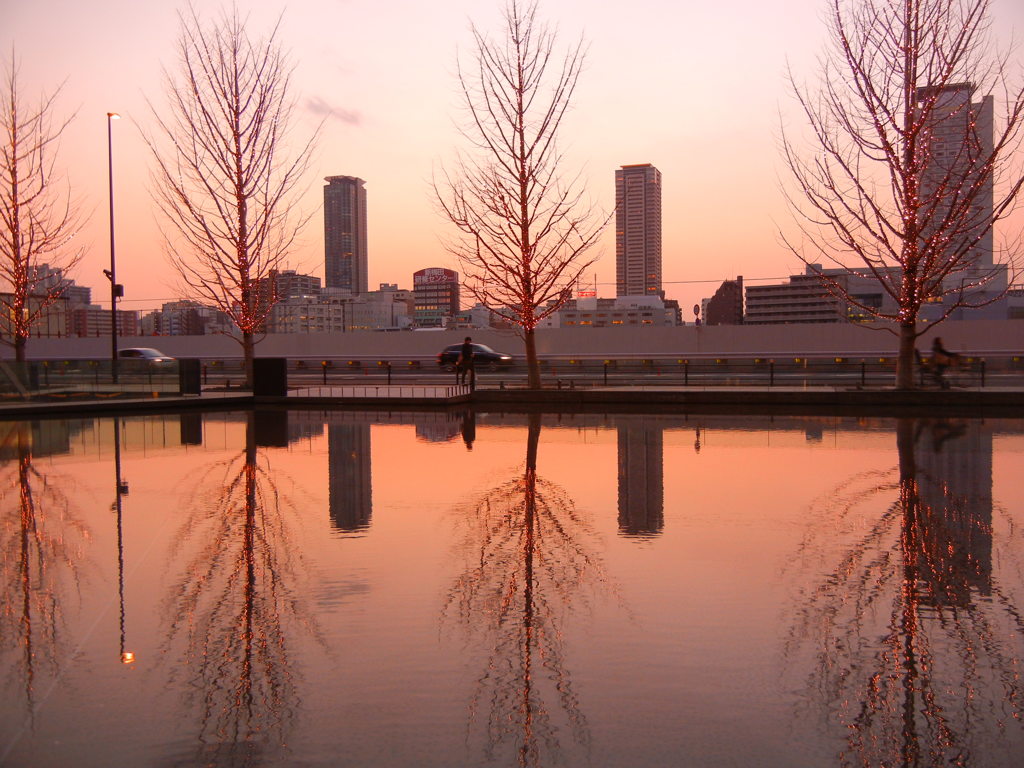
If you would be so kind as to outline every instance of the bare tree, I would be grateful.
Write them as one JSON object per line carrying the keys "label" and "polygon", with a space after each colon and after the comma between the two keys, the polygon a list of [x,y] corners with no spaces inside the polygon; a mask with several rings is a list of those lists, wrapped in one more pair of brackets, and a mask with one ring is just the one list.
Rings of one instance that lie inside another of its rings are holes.
{"label": "bare tree", "polygon": [[0,108],[0,128],[3,132],[0,156],[0,283],[6,287],[0,294],[0,340],[14,347],[16,361],[23,361],[30,331],[61,297],[67,283],[59,276],[76,265],[83,251],[70,245],[80,225],[78,211],[69,192],[62,189],[55,171],[55,161],[61,136],[71,119],[54,120],[54,110],[61,88],[42,96],[31,106],[24,103],[18,90],[18,66],[12,49],[10,64],[5,69],[3,104]]}
{"label": "bare tree", "polygon": [[475,726],[484,730],[486,762],[500,761],[506,750],[515,752],[517,764],[524,767],[561,762],[560,730],[568,731],[574,743],[587,749],[591,735],[564,656],[564,614],[613,588],[594,543],[595,535],[587,519],[562,487],[537,475],[537,461],[541,430],[541,414],[529,415],[525,465],[513,477],[482,494],[467,511],[460,510],[459,522],[467,528],[458,547],[466,563],[447,594],[442,617],[463,623],[471,637],[480,637],[487,649],[487,663],[471,701],[467,738]]}
{"label": "bare tree", "polygon": [[455,168],[434,181],[434,190],[444,214],[461,233],[446,245],[460,263],[466,289],[476,300],[512,322],[524,338],[530,388],[540,388],[540,374],[535,342],[535,328],[570,298],[573,285],[593,260],[584,255],[594,244],[607,221],[584,199],[579,177],[566,175],[565,158],[556,140],[573,95],[584,60],[583,42],[579,42],[560,59],[555,54],[556,35],[537,19],[536,4],[509,0],[504,12],[504,36],[495,42],[473,25],[476,54],[471,68],[458,67],[459,86],[464,98],[468,118],[461,132],[473,151],[461,155]]}
{"label": "bare tree", "polygon": [[895,424],[898,467],[853,475],[811,504],[807,531],[799,552],[791,559],[794,579],[802,585],[783,652],[788,664],[803,677],[800,716],[822,712],[842,743],[836,766],[972,765],[972,757],[995,754],[1006,743],[1019,743],[1024,706],[1024,689],[1018,671],[1024,658],[1024,623],[1011,574],[1020,575],[1020,534],[1011,523],[1010,511],[992,499],[990,457],[976,445],[991,438],[977,422],[900,418]]}
{"label": "bare tree", "polygon": [[172,680],[182,676],[189,710],[198,716],[200,749],[190,762],[221,765],[258,765],[286,746],[298,712],[300,672],[296,669],[296,649],[307,634],[322,646],[318,623],[306,597],[307,564],[294,540],[300,520],[299,506],[282,487],[282,474],[271,467],[271,453],[260,449],[256,439],[256,413],[247,413],[244,449],[196,475],[185,506],[191,511],[173,540],[171,563],[181,571],[172,580],[165,604],[168,623],[163,654],[168,658],[182,639],[181,664],[173,667]]}
{"label": "bare tree", "polygon": [[169,226],[165,232],[168,254],[188,297],[211,303],[230,317],[243,349],[247,381],[251,385],[254,345],[276,299],[272,290],[261,290],[261,281],[271,282],[272,273],[281,267],[295,238],[308,217],[296,216],[294,193],[310,159],[317,132],[290,154],[286,147],[293,102],[289,96],[290,68],[276,40],[278,25],[264,39],[254,40],[236,9],[203,26],[193,6],[181,15],[178,74],[165,73],[169,110],[162,116],[154,109],[160,139],[146,138],[156,162],[154,176],[155,198]]}
{"label": "bare tree", "polygon": [[[992,303],[1003,295],[1015,266],[1013,250],[1004,264],[993,262],[993,226],[1010,213],[1024,181],[1011,153],[1019,146],[1024,118],[1024,88],[1009,82],[1005,57],[991,53],[988,37],[988,0],[829,0],[832,49],[823,60],[821,91],[812,94],[794,82],[793,87],[810,127],[813,151],[804,151],[791,136],[783,139],[784,158],[797,184],[790,201],[802,228],[804,243],[788,242],[793,252],[816,272],[831,293],[889,326],[900,337],[896,386],[912,387],[916,337],[959,309]],[[849,275],[873,279],[884,294],[881,304],[850,288]],[[1004,105],[996,120],[992,94],[975,101],[974,94],[997,92]],[[818,265],[824,259],[844,268],[843,274],[827,274]],[[920,324],[922,309],[927,305],[940,308],[926,325]]]}

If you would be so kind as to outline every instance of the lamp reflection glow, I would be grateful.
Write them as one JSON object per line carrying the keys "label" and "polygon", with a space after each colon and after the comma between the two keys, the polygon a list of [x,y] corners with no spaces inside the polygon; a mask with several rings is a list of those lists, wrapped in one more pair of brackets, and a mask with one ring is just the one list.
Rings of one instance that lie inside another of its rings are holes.
{"label": "lamp reflection glow", "polygon": [[123,651],[121,655],[121,660],[122,664],[128,665],[134,663],[136,659],[134,653],[130,651]]}

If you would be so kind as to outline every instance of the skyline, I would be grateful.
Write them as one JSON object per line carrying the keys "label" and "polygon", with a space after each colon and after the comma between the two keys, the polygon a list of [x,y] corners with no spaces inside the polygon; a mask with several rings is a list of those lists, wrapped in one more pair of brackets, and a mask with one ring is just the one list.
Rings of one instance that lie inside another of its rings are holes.
{"label": "skyline", "polygon": [[[625,16],[616,8],[593,8],[578,0],[548,0],[538,5],[542,20],[559,29],[559,51],[584,35],[589,59],[561,135],[570,174],[579,170],[590,195],[607,214],[614,210],[614,170],[626,164],[651,163],[663,172],[663,278],[666,297],[679,300],[685,321],[692,322],[691,305],[713,294],[721,281],[743,275],[746,284],[802,272],[804,266],[779,243],[777,231],[791,226],[779,185],[786,175],[777,148],[780,118],[798,130],[785,73],[787,59],[798,79],[813,86],[819,81],[815,59],[826,37],[822,0],[792,0],[788,15],[752,2],[712,8],[680,9],[660,0],[639,0]],[[362,0],[304,0],[283,10],[279,40],[293,63],[294,137],[302,139],[327,115],[299,208],[311,217],[286,266],[324,278],[322,178],[346,174],[366,180],[368,207],[369,288],[388,281],[410,289],[414,270],[430,267],[460,268],[439,242],[452,228],[434,209],[429,177],[463,142],[454,125],[460,109],[454,74],[457,48],[469,55],[469,23],[494,33],[502,3],[456,0],[432,8],[399,0],[382,9]],[[173,69],[178,3],[145,8],[124,0],[107,0],[87,7],[50,0],[32,5],[11,3],[0,40],[20,58],[21,91],[28,97],[66,81],[56,114],[78,113],[63,139],[58,164],[90,219],[83,232],[86,254],[72,278],[93,289],[94,302],[104,305],[108,290],[101,269],[109,262],[106,167],[106,112],[116,111],[127,118],[114,126],[114,182],[118,280],[126,286],[121,309],[148,310],[176,298],[147,187],[151,161],[139,131],[151,125],[145,99],[162,111],[161,66]],[[615,227],[609,226],[601,238],[594,275],[601,296],[615,295]],[[993,35],[1004,46],[1011,28],[1024,32],[1024,5],[1017,0],[992,0]],[[257,38],[269,29],[281,8],[248,7],[250,33]],[[1020,212],[996,232],[996,242],[1021,230]],[[209,19],[223,4],[204,0],[194,3],[202,18]]]}

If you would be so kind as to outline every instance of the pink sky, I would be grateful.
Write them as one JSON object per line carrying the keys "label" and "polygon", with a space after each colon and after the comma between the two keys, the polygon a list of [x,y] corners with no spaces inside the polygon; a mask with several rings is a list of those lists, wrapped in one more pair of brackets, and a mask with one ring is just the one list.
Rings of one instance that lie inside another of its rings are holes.
{"label": "pink sky", "polygon": [[[778,278],[802,271],[802,265],[779,244],[778,230],[791,224],[778,187],[784,172],[777,149],[779,117],[793,107],[784,74],[787,59],[799,76],[816,81],[815,57],[823,44],[823,0],[684,4],[669,0],[646,0],[604,5],[578,0],[541,0],[541,16],[558,27],[565,45],[582,33],[589,45],[588,62],[561,137],[573,167],[581,168],[590,196],[607,212],[614,206],[614,170],[622,164],[651,162],[663,172],[664,287],[668,297],[679,299],[690,322],[692,304],[711,294],[723,278]],[[457,49],[469,50],[468,21],[495,30],[500,0],[451,0],[430,4],[409,0],[295,0],[289,3],[237,3],[250,17],[251,32],[261,34],[284,9],[280,39],[295,64],[296,136],[305,136],[330,109],[300,207],[313,215],[289,266],[323,277],[322,177],[343,174],[366,179],[369,209],[369,284],[389,282],[410,288],[412,271],[429,266],[457,267],[438,242],[449,226],[434,211],[429,183],[432,171],[461,142],[452,124],[459,108],[453,73]],[[59,109],[78,115],[64,136],[59,162],[90,219],[83,233],[87,253],[73,276],[101,304],[109,289],[101,271],[109,263],[106,112],[115,111],[127,118],[114,124],[115,212],[118,279],[126,289],[124,308],[146,311],[177,297],[171,271],[165,260],[148,187],[150,161],[139,132],[151,125],[146,99],[162,110],[161,67],[173,68],[178,3],[129,0],[2,0],[4,22],[0,37],[4,52],[16,45],[25,96],[65,83]],[[994,29],[1001,40],[1024,32],[1024,1],[992,0]],[[601,295],[614,296],[614,236],[610,227],[603,237],[593,275]],[[218,0],[196,0],[200,14],[208,16],[224,5]],[[1002,234],[1021,229],[1019,217]]]}

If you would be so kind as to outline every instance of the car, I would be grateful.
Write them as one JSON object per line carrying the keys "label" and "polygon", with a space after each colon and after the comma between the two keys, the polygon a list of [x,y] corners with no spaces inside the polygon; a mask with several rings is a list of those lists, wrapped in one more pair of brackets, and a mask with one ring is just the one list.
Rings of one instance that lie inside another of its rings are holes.
{"label": "car", "polygon": [[[504,353],[498,352],[483,344],[473,343],[474,365],[478,367],[488,366],[493,369],[501,365],[510,365],[513,361],[512,356]],[[438,365],[449,370],[454,369],[462,349],[462,344],[455,344],[446,347],[438,356]]]}
{"label": "car", "polygon": [[118,351],[118,358],[121,360],[137,360],[145,362],[154,367],[162,367],[171,365],[175,362],[175,358],[165,354],[154,348],[123,348]]}

